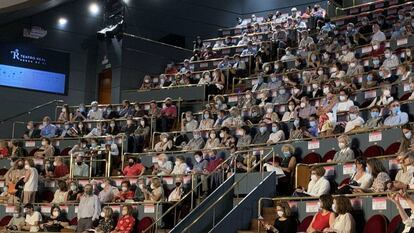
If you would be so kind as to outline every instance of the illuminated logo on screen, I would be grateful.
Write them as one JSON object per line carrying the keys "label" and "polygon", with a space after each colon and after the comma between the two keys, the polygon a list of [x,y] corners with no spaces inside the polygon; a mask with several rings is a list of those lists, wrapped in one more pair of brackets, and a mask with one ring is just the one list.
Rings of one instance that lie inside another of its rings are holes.
{"label": "illuminated logo on screen", "polygon": [[21,54],[19,50],[20,49],[15,49],[11,51],[10,51],[13,60],[16,60],[24,63],[37,64],[45,65],[47,64],[47,60],[45,58],[41,57],[24,54]]}

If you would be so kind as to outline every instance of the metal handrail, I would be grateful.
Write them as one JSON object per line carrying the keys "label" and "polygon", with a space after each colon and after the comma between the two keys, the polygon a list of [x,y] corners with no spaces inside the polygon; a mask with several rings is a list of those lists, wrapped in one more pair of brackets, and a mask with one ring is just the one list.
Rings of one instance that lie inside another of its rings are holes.
{"label": "metal handrail", "polygon": [[[176,203],[172,206],[165,212],[155,221],[148,227],[142,232],[144,233],[150,230],[155,226],[156,231],[158,227],[158,225],[157,223],[162,220],[163,216],[164,217],[170,212],[183,202],[185,199],[191,195],[192,199],[193,197],[193,195],[202,183],[200,182],[191,190],[185,195],[182,197],[180,201]],[[240,153],[241,152],[236,152],[232,155],[231,155],[219,165],[218,165],[214,171],[207,175],[206,179],[210,178],[212,175],[217,173],[221,169],[223,172],[224,174],[223,165],[224,165]],[[193,209],[193,199],[191,202],[191,209]]]}
{"label": "metal handrail", "polygon": [[262,163],[267,160],[269,155],[275,156],[273,149],[268,154],[263,157],[252,167],[237,181],[220,197],[211,205],[198,217],[191,223],[182,231],[183,233],[188,232],[188,231],[192,225],[193,225],[201,219],[210,209],[214,207],[231,191],[249,174],[259,165],[261,166]]}

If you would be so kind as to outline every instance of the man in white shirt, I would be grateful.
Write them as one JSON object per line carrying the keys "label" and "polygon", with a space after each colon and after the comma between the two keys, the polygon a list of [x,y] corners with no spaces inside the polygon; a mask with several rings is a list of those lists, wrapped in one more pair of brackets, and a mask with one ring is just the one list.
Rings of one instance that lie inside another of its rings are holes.
{"label": "man in white shirt", "polygon": [[281,61],[295,60],[296,58],[296,56],[292,54],[291,49],[290,47],[289,47],[285,49],[285,56],[284,54],[281,58]]}
{"label": "man in white shirt", "polygon": [[87,115],[87,118],[90,120],[102,120],[103,118],[103,110],[98,108],[98,103],[97,101],[93,101],[92,103],[91,101],[91,111],[90,109]]}
{"label": "man in white shirt", "polygon": [[400,61],[398,57],[394,54],[393,55],[391,51],[388,47],[384,52],[385,59],[381,67],[384,67],[390,69],[396,68],[400,63]]}
{"label": "man in white shirt", "polygon": [[359,115],[359,107],[355,106],[351,106],[349,109],[348,119],[349,117],[349,119],[347,123],[346,124],[344,133],[347,133],[359,127],[362,127],[365,122],[363,118]]}
{"label": "man in white shirt", "polygon": [[34,210],[34,208],[33,204],[29,203],[24,206],[24,207],[26,215],[25,222],[25,226],[24,224],[23,229],[32,232],[37,232],[41,229],[40,228],[39,226],[42,221],[42,217],[40,213],[39,212]]}
{"label": "man in white shirt", "polygon": [[355,53],[349,49],[350,48],[346,45],[343,45],[342,48],[342,55],[339,56],[338,60],[342,63],[351,63],[351,61],[355,60]]}
{"label": "man in white shirt", "polygon": [[375,24],[371,27],[373,28],[373,33],[374,33],[371,40],[371,44],[374,45],[376,41],[380,43],[385,41],[386,39],[386,38],[385,34],[381,31],[379,25],[377,24]]}
{"label": "man in white shirt", "polygon": [[[330,188],[330,184],[328,180],[324,177],[325,173],[325,169],[321,166],[313,166],[311,170],[311,180],[308,184],[308,188],[305,192],[303,188],[301,188],[296,190],[296,193],[303,193],[309,196],[318,197],[324,194],[329,194]],[[300,194],[298,195],[301,196]]]}
{"label": "man in white shirt", "polygon": [[299,44],[299,49],[306,49],[309,45],[314,43],[314,42],[313,38],[308,36],[308,30],[307,32],[306,30],[302,32],[302,38]]}

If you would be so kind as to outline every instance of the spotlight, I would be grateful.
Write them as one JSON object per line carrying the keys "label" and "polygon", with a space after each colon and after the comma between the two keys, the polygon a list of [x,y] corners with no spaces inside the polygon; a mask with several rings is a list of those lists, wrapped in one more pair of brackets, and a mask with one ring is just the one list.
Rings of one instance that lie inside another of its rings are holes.
{"label": "spotlight", "polygon": [[65,26],[67,24],[68,20],[66,18],[62,17],[58,19],[58,24],[61,26]]}
{"label": "spotlight", "polygon": [[93,15],[97,15],[99,12],[100,11],[99,6],[97,3],[91,3],[89,6],[89,12]]}
{"label": "spotlight", "polygon": [[129,0],[123,0],[124,3],[127,4],[129,3]]}

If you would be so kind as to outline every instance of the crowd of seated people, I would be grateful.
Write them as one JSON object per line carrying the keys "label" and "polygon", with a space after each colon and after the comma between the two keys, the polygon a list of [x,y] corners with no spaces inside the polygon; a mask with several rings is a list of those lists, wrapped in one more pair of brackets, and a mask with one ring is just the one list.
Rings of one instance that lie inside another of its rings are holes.
{"label": "crowd of seated people", "polygon": [[[41,230],[54,231],[69,227],[58,206],[52,208],[50,217],[43,219],[41,215],[30,203],[36,203],[45,183],[57,179],[56,188],[52,202],[57,205],[70,202],[79,204],[77,232],[82,232],[95,227],[100,232],[132,232],[136,221],[130,202],[178,202],[187,190],[179,177],[173,190],[165,190],[161,176],[180,176],[191,174],[201,182],[201,192],[204,197],[212,190],[208,178],[224,161],[224,156],[218,149],[225,148],[232,152],[256,146],[285,143],[280,152],[280,160],[267,165],[268,170],[282,170],[286,177],[278,182],[288,187],[283,195],[290,195],[319,197],[321,211],[313,219],[307,232],[354,232],[355,226],[349,200],[341,196],[333,198],[327,194],[341,194],[398,191],[413,187],[412,171],[414,155],[411,151],[413,138],[408,116],[394,86],[408,85],[413,93],[407,100],[414,100],[414,82],[411,71],[412,54],[410,49],[395,51],[385,48],[385,40],[402,38],[413,35],[413,26],[410,12],[399,12],[401,19],[392,28],[381,14],[372,24],[367,17],[359,24],[348,24],[343,32],[327,18],[325,10],[317,4],[301,13],[295,8],[287,18],[279,12],[266,18],[264,24],[251,19],[251,23],[238,25],[243,28],[241,36],[221,38],[213,45],[207,45],[197,38],[193,57],[184,61],[182,67],[171,63],[159,77],[144,76],[142,89],[198,84],[207,85],[208,93],[214,94],[213,101],[200,113],[186,111],[182,121],[172,98],[165,99],[162,108],[153,100],[147,108],[141,104],[124,100],[120,109],[112,105],[101,106],[95,101],[88,107],[81,103],[75,110],[66,105],[62,106],[56,124],[46,115],[40,125],[29,121],[22,139],[41,139],[41,145],[31,158],[26,158],[28,153],[18,140],[0,141],[0,158],[10,158],[12,165],[4,177],[7,188],[3,192],[10,203],[23,203],[26,215],[23,220],[21,208],[16,207],[16,214],[7,226],[11,229]],[[325,171],[321,166],[312,166],[310,183],[307,188],[293,188],[293,176],[297,163],[294,147],[287,141],[331,136],[344,133],[337,139],[339,148],[331,162],[347,162],[355,160],[355,169],[348,183],[335,187],[324,177]],[[366,159],[355,156],[348,134],[393,126],[402,126],[402,141],[397,159],[401,167],[394,180],[377,159]],[[281,202],[276,205],[278,217],[275,223],[262,223],[268,232],[293,232],[297,224],[287,203]],[[254,77],[256,82],[237,94],[225,95],[225,85],[231,77],[246,77],[246,63],[241,58],[247,56],[254,58]],[[145,167],[139,158],[128,157],[125,166],[121,168],[121,151],[114,138],[124,134],[128,141],[128,152],[156,151],[151,167]],[[232,46],[245,46],[242,52],[231,57],[225,55],[215,69],[197,75],[192,66],[193,62],[218,58],[219,50]],[[101,183],[94,181],[83,186],[77,179],[105,175],[105,162],[90,163],[90,157],[106,160],[108,154],[112,154],[111,174],[131,177],[117,185],[109,177]],[[243,153],[222,166],[232,172],[247,172],[256,164],[260,156],[254,152]],[[79,143],[68,152],[75,159],[71,165],[64,156],[59,156],[53,139],[80,138]],[[380,94],[370,99],[365,108],[352,97],[361,90],[379,87]],[[181,156],[176,156],[172,162],[164,152],[172,150],[192,151],[194,163],[190,164]],[[101,209],[101,205],[113,202],[123,203],[117,223],[113,220],[113,210],[108,206]],[[367,58],[356,53],[356,47],[367,44],[373,48]],[[257,33],[268,33],[272,49],[267,51],[264,41],[260,41]],[[159,132],[159,140],[151,137],[151,124],[155,132]],[[178,122],[182,122],[177,134],[171,132],[177,128]],[[149,148],[150,140],[156,140],[153,148]],[[230,95],[237,95],[237,101],[231,101]],[[230,69],[230,76],[225,76],[224,69]],[[148,184],[145,179],[146,174],[151,178]],[[293,62],[293,67],[288,67],[287,62]],[[97,123],[92,128],[87,122]],[[34,163],[40,159],[42,164]]]}

